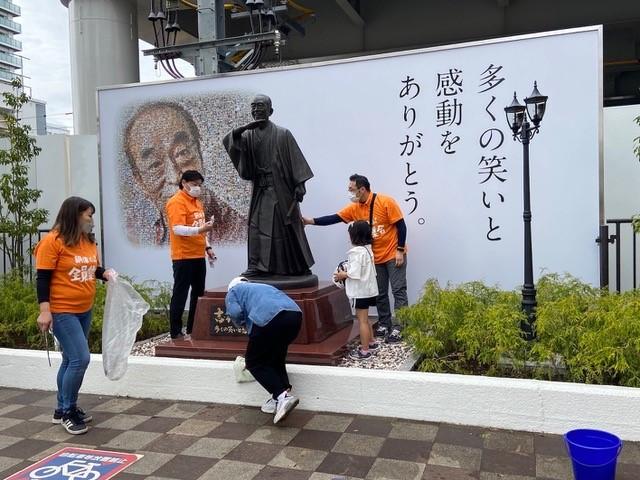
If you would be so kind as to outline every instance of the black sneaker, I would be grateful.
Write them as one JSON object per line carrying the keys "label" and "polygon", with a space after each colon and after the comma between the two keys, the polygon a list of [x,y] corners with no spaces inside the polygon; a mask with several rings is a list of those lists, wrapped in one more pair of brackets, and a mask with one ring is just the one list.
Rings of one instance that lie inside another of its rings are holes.
{"label": "black sneaker", "polygon": [[80,416],[77,409],[71,409],[64,414],[62,418],[61,424],[69,434],[75,435],[87,433],[88,429],[85,423]]}
{"label": "black sneaker", "polygon": [[[63,423],[62,422],[63,415],[64,411],[60,409],[56,409],[52,417],[52,423],[57,424]],[[93,417],[85,412],[82,408],[76,407],[77,412],[82,419],[84,423],[88,423],[92,421]]]}
{"label": "black sneaker", "polygon": [[378,342],[371,342],[373,343],[369,343],[369,347],[368,350],[372,352],[375,352],[379,350],[380,348],[380,343]]}
{"label": "black sneaker", "polygon": [[375,336],[380,338],[384,338],[387,336],[387,332],[388,332],[387,328],[383,326],[378,326],[375,330]]}
{"label": "black sneaker", "polygon": [[393,327],[390,334],[387,336],[386,341],[388,343],[396,343],[401,341],[402,339],[400,331],[401,330],[397,327]]}

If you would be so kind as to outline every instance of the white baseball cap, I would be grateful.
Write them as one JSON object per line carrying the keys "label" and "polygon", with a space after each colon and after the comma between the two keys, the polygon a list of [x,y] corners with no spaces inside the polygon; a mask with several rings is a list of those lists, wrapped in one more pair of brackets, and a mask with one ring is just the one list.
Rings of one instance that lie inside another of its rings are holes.
{"label": "white baseball cap", "polygon": [[231,290],[234,286],[242,282],[248,282],[247,278],[240,276],[234,278],[229,282],[227,291]]}

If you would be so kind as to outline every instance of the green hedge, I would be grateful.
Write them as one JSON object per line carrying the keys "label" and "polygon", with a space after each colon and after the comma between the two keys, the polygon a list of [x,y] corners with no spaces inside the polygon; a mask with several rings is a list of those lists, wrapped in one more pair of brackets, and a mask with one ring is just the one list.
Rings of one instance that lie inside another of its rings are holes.
{"label": "green hedge", "polygon": [[[45,349],[44,339],[37,326],[36,322],[39,312],[35,288],[35,284],[16,276],[8,275],[0,279],[0,347],[12,348]],[[168,332],[168,309],[171,293],[170,284],[153,281],[149,281],[139,284],[131,283],[152,307],[143,320],[143,325],[137,335],[137,340],[141,340]],[[101,337],[106,287],[102,282],[97,282],[96,298],[94,304],[92,325],[89,340],[90,351],[94,353],[101,353]]]}
{"label": "green hedge", "polygon": [[537,339],[527,343],[521,336],[520,324],[526,320],[520,308],[521,291],[505,291],[476,282],[443,288],[434,280],[427,281],[423,294],[417,303],[398,312],[398,317],[405,325],[404,336],[422,358],[419,368],[423,371],[512,376],[534,378],[559,378],[576,382],[633,386],[640,387],[640,292],[634,291],[618,294],[596,289],[568,275],[547,274],[536,284],[538,305],[535,327]]}
{"label": "green hedge", "polygon": [[36,323],[39,311],[36,294],[35,287],[32,283],[23,281],[19,275],[0,277],[0,346],[12,348],[33,348],[43,342]]}

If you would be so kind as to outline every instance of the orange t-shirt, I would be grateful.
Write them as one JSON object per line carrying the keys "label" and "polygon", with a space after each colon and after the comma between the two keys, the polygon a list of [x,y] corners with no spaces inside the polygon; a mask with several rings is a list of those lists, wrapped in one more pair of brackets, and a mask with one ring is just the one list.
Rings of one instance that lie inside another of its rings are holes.
{"label": "orange t-shirt", "polygon": [[190,196],[184,190],[180,190],[166,202],[166,211],[169,227],[169,238],[172,260],[193,259],[204,258],[205,254],[206,241],[204,233],[191,236],[185,236],[175,235],[173,231],[173,226],[180,225],[194,227],[199,227],[203,226],[205,222],[205,218],[203,206],[199,200]]}
{"label": "orange t-shirt", "polygon": [[[375,264],[381,264],[387,262],[395,258],[396,250],[398,243],[398,239],[397,228],[393,225],[403,218],[402,211],[396,201],[392,198],[386,195],[377,193],[373,209],[373,219],[372,232],[373,240],[372,247]],[[374,193],[370,191],[367,201],[363,203],[357,202],[353,202],[338,212],[338,216],[345,222],[349,223],[358,220],[362,220],[369,221],[371,201]]]}
{"label": "orange t-shirt", "polygon": [[55,230],[48,233],[37,245],[34,251],[36,259],[36,269],[52,270],[52,276],[50,286],[50,309],[52,313],[83,313],[88,311],[92,308],[95,296],[96,287],[95,282],[95,272],[99,264],[96,244],[90,241],[83,236],[77,246],[70,247],[65,245],[62,237]]}

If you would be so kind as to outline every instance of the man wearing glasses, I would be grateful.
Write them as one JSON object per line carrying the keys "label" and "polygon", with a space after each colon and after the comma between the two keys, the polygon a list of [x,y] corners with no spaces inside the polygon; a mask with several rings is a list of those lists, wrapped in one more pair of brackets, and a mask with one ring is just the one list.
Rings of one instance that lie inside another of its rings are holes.
{"label": "man wearing glasses", "polygon": [[342,222],[349,223],[358,220],[368,221],[371,226],[373,241],[372,246],[379,294],[375,301],[378,313],[378,323],[375,332],[377,337],[385,338],[387,343],[394,343],[401,340],[400,327],[393,322],[388,293],[390,284],[394,300],[394,310],[408,305],[406,274],[406,240],[407,230],[401,209],[393,198],[383,194],[371,192],[369,180],[363,175],[354,174],[349,178],[348,193],[351,203],[335,214],[313,218],[302,217],[305,225],[330,225]]}

